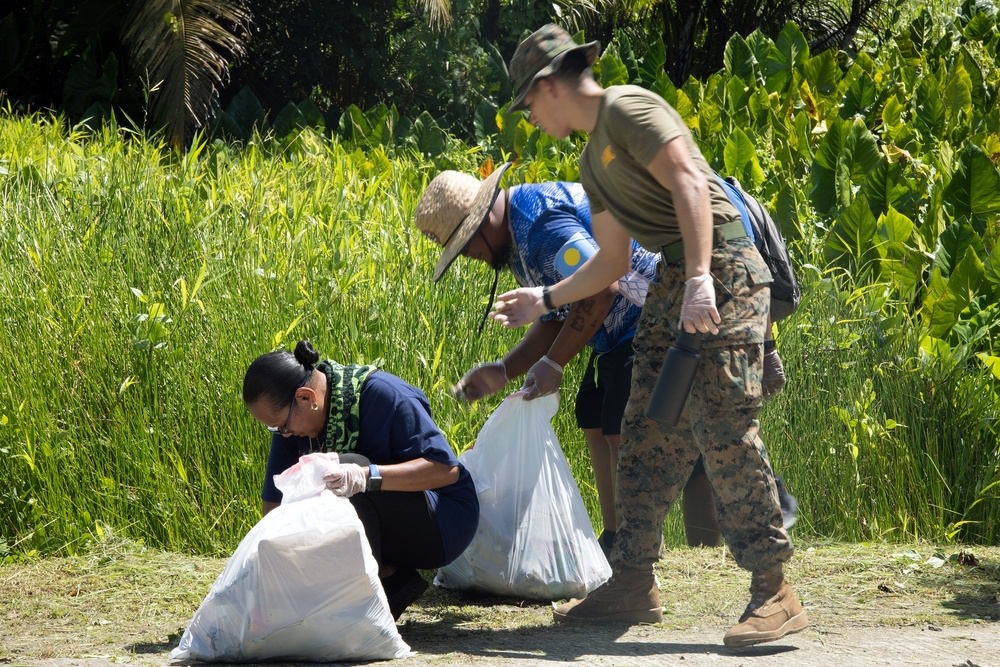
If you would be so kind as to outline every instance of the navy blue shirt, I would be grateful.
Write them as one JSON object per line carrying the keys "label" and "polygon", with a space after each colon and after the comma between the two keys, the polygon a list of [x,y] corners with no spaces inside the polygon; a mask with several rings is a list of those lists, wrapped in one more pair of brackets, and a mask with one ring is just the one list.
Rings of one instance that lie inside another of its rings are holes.
{"label": "navy blue shirt", "polygon": [[[455,483],[437,489],[424,491],[428,506],[439,526],[447,559],[451,561],[466,548],[476,531],[479,515],[479,502],[471,475],[457,459],[449,444],[433,421],[428,400],[423,392],[390,373],[377,371],[369,376],[362,386],[359,407],[360,424],[355,452],[366,457],[374,464],[394,464],[422,458],[459,468],[459,478]],[[322,450],[319,441],[299,436],[284,437],[275,433],[272,440],[261,498],[266,502],[281,503],[282,493],[274,486],[273,477],[295,464],[301,455]]]}

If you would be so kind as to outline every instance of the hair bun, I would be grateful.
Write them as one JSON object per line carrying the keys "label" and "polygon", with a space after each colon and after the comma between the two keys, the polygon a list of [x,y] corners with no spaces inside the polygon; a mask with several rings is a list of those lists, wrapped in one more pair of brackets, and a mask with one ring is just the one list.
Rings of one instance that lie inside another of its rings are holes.
{"label": "hair bun", "polygon": [[294,355],[297,361],[309,371],[319,362],[320,355],[313,347],[308,339],[302,339],[297,344],[294,351]]}

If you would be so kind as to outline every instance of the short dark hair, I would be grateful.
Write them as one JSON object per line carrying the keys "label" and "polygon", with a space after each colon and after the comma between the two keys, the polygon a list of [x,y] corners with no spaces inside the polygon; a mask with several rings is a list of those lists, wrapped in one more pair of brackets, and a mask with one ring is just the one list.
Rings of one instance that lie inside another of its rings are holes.
{"label": "short dark hair", "polygon": [[575,82],[582,78],[593,78],[592,69],[584,50],[578,49],[565,54],[556,72],[549,76],[565,82]]}
{"label": "short dark hair", "polygon": [[277,351],[264,354],[256,358],[250,365],[245,375],[243,385],[243,400],[246,405],[252,405],[261,400],[267,400],[274,409],[287,405],[292,399],[298,387],[302,386],[308,380],[320,358],[319,354],[312,346],[309,340],[303,339],[298,342],[293,353],[288,351]]}

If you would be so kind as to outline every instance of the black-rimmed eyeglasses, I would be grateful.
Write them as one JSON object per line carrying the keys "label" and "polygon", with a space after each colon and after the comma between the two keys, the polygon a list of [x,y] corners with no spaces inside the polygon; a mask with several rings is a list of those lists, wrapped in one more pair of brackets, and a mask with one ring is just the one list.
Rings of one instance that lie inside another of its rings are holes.
{"label": "black-rimmed eyeglasses", "polygon": [[[295,395],[294,392],[286,419],[283,425],[279,426],[270,426],[264,425],[269,432],[281,435],[288,435],[290,420],[295,404]],[[298,386],[295,391],[304,386],[309,379],[308,375]]]}

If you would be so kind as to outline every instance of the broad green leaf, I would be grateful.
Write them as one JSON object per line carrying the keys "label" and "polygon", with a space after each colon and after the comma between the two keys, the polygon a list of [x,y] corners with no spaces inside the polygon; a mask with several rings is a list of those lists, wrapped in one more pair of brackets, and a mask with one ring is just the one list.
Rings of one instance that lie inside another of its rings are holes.
{"label": "broad green leaf", "polygon": [[711,101],[703,102],[698,114],[698,124],[699,132],[702,142],[708,143],[716,141],[723,128],[721,120],[720,111],[717,105]]}
{"label": "broad green leaf", "polygon": [[[850,192],[851,186],[862,183],[867,175],[879,164],[886,160],[878,148],[877,142],[861,118],[855,118],[851,124],[844,139],[844,143],[837,164],[837,179],[839,193]],[[849,203],[843,199],[843,194],[837,194],[843,204]]]}
{"label": "broad green leaf", "polygon": [[757,185],[763,182],[764,176],[760,168],[755,148],[752,142],[742,129],[736,127],[728,138],[724,151],[724,163],[727,174],[734,176],[743,183],[753,183]]}
{"label": "broad green leaf", "polygon": [[942,97],[942,92],[936,78],[931,74],[925,74],[920,81],[914,97],[915,111],[915,127],[925,142],[937,142],[945,138],[943,134],[946,126],[946,112]]}
{"label": "broad green leaf", "polygon": [[977,12],[966,25],[962,33],[966,40],[984,42],[993,37],[995,24],[984,12]]}
{"label": "broad green leaf", "polygon": [[683,90],[677,90],[677,101],[675,108],[689,129],[697,129],[699,120],[697,112],[691,101]]}
{"label": "broad green leaf", "polygon": [[345,109],[341,115],[338,127],[338,135],[348,141],[365,141],[371,132],[371,128],[365,115],[356,105],[352,104]]}
{"label": "broad green leaf", "polygon": [[600,83],[604,88],[614,85],[620,85],[629,83],[629,75],[626,67],[619,54],[616,46],[612,44],[605,51],[600,60]]}
{"label": "broad green leaf", "polygon": [[726,70],[730,75],[738,77],[745,82],[751,82],[755,80],[754,72],[755,58],[746,41],[737,33],[732,36],[727,43],[724,52],[724,63]]}
{"label": "broad green leaf", "polygon": [[63,104],[66,110],[75,117],[79,117],[95,102],[102,102],[110,106],[118,95],[118,62],[114,53],[109,54],[100,67],[89,49],[74,62],[66,76],[63,87]]}
{"label": "broad green leaf", "polygon": [[761,70],[762,63],[766,61],[772,56],[772,52],[775,48],[773,41],[759,30],[761,29],[755,29],[746,39],[746,43],[753,56],[753,62],[757,67],[757,71]]}
{"label": "broad green leaf", "polygon": [[666,57],[664,45],[662,39],[656,39],[648,48],[648,49],[638,64],[638,69],[641,82],[647,86],[657,81],[664,72]]}
{"label": "broad green leaf", "polygon": [[964,220],[958,220],[950,225],[940,234],[935,251],[934,266],[940,269],[945,278],[950,276],[953,271],[954,264],[970,250],[979,257],[985,257],[986,253],[980,236],[975,230],[970,223]]}
{"label": "broad green leaf", "polygon": [[886,100],[883,106],[882,113],[882,118],[883,122],[887,127],[892,128],[900,124],[903,112],[906,110],[906,105],[895,95],[890,95]]}
{"label": "broad green leaf", "polygon": [[837,166],[843,149],[849,123],[838,118],[832,118],[828,126],[827,131],[815,154],[811,172],[812,187],[810,193],[810,199],[818,212],[823,215],[830,215],[837,208],[838,202],[835,178]]}
{"label": "broad green leaf", "polygon": [[776,52],[772,52],[770,58],[774,58],[774,62],[766,66],[774,70],[787,72],[791,76],[792,71],[807,61],[809,57],[808,41],[795,23],[788,21],[780,32],[775,42]]}
{"label": "broad green leaf", "polygon": [[742,116],[749,119],[746,107],[749,99],[752,93],[752,90],[743,79],[737,76],[731,77],[726,85],[727,97],[727,103],[726,108],[734,117],[738,117]]}
{"label": "broad green leaf", "polygon": [[914,224],[905,216],[891,208],[878,220],[878,233],[882,241],[879,250],[882,259],[880,263],[880,279],[893,284],[901,297],[910,301],[915,294],[926,260],[923,254],[907,245],[914,233]]}
{"label": "broad green leaf", "polygon": [[946,84],[945,91],[946,113],[949,129],[949,136],[953,135],[958,124],[966,124],[972,119],[972,83],[968,73],[960,62],[955,67]]}
{"label": "broad green leaf", "polygon": [[266,127],[266,112],[259,100],[249,87],[244,87],[234,96],[227,107],[227,111],[240,128],[244,136],[250,136],[255,127],[262,132]]}
{"label": "broad green leaf", "polygon": [[993,249],[984,265],[984,276],[990,283],[996,287],[1000,287],[1000,245],[996,245]]}
{"label": "broad green leaf", "polygon": [[913,234],[915,226],[909,218],[890,207],[887,212],[880,216],[878,222],[879,235],[888,243],[894,244],[897,243],[901,244],[909,241]]}
{"label": "broad green leaf", "polygon": [[934,22],[929,13],[925,5],[920,10],[917,16],[912,22],[909,29],[908,34],[910,40],[918,52],[922,52],[933,38],[934,28]]}
{"label": "broad green leaf", "polygon": [[950,207],[956,217],[976,215],[983,218],[1000,212],[1000,175],[993,163],[977,145],[971,143],[966,145],[959,157],[957,168],[944,192],[944,200]]}
{"label": "broad green leaf", "polygon": [[832,50],[827,50],[805,61],[803,68],[805,78],[813,89],[823,96],[831,96],[837,92],[838,84],[843,76]]}
{"label": "broad green leaf", "polygon": [[625,35],[621,34],[616,38],[618,42],[618,52],[627,72],[626,83],[638,83],[639,77],[638,65],[630,43]]}
{"label": "broad green leaf", "polygon": [[474,130],[477,143],[481,146],[486,146],[490,139],[495,136],[498,130],[497,119],[497,110],[495,106],[487,100],[483,100],[477,107],[474,118]]}
{"label": "broad green leaf", "polygon": [[289,102],[275,117],[272,126],[275,132],[278,137],[284,137],[293,133],[307,125],[305,117],[293,102]]}
{"label": "broad green leaf", "polygon": [[953,271],[947,282],[947,292],[937,299],[930,302],[929,312],[925,312],[929,335],[939,338],[945,338],[960,318],[961,314],[969,305],[975,296],[984,276],[983,266],[973,249],[969,248]]}
{"label": "broad green leaf", "polygon": [[311,97],[303,100],[296,105],[305,120],[307,126],[316,129],[325,129],[326,124],[326,120],[322,112]]}
{"label": "broad green leaf", "polygon": [[656,82],[651,86],[650,90],[660,96],[672,106],[676,103],[677,89],[666,74],[661,74],[656,80]]}
{"label": "broad green leaf", "polygon": [[848,90],[844,98],[840,113],[841,118],[848,119],[857,114],[867,116],[869,110],[874,104],[877,98],[877,91],[874,79],[866,72],[862,72]]}
{"label": "broad green leaf", "polygon": [[900,198],[909,191],[907,180],[903,173],[904,169],[903,164],[898,162],[891,164],[886,160],[882,160],[877,165],[865,178],[860,191],[867,196],[873,215],[883,215],[899,202]]}
{"label": "broad green leaf", "polygon": [[961,51],[961,64],[969,75],[972,88],[971,93],[972,97],[973,107],[977,108],[986,103],[985,92],[985,81],[982,69],[970,52],[967,45],[963,45]]}
{"label": "broad green leaf", "polygon": [[432,116],[425,110],[415,119],[411,131],[411,135],[415,148],[423,155],[435,157],[443,153],[445,146],[445,139],[444,134]]}
{"label": "broad green leaf", "polygon": [[856,198],[854,202],[837,217],[824,243],[824,256],[829,263],[856,269],[864,269],[868,261],[875,258],[874,247],[872,241],[877,229],[877,222],[870,210],[866,199],[863,195]]}
{"label": "broad green leaf", "polygon": [[976,355],[991,372],[995,378],[1000,379],[1000,357],[990,355],[986,353],[978,353]]}

